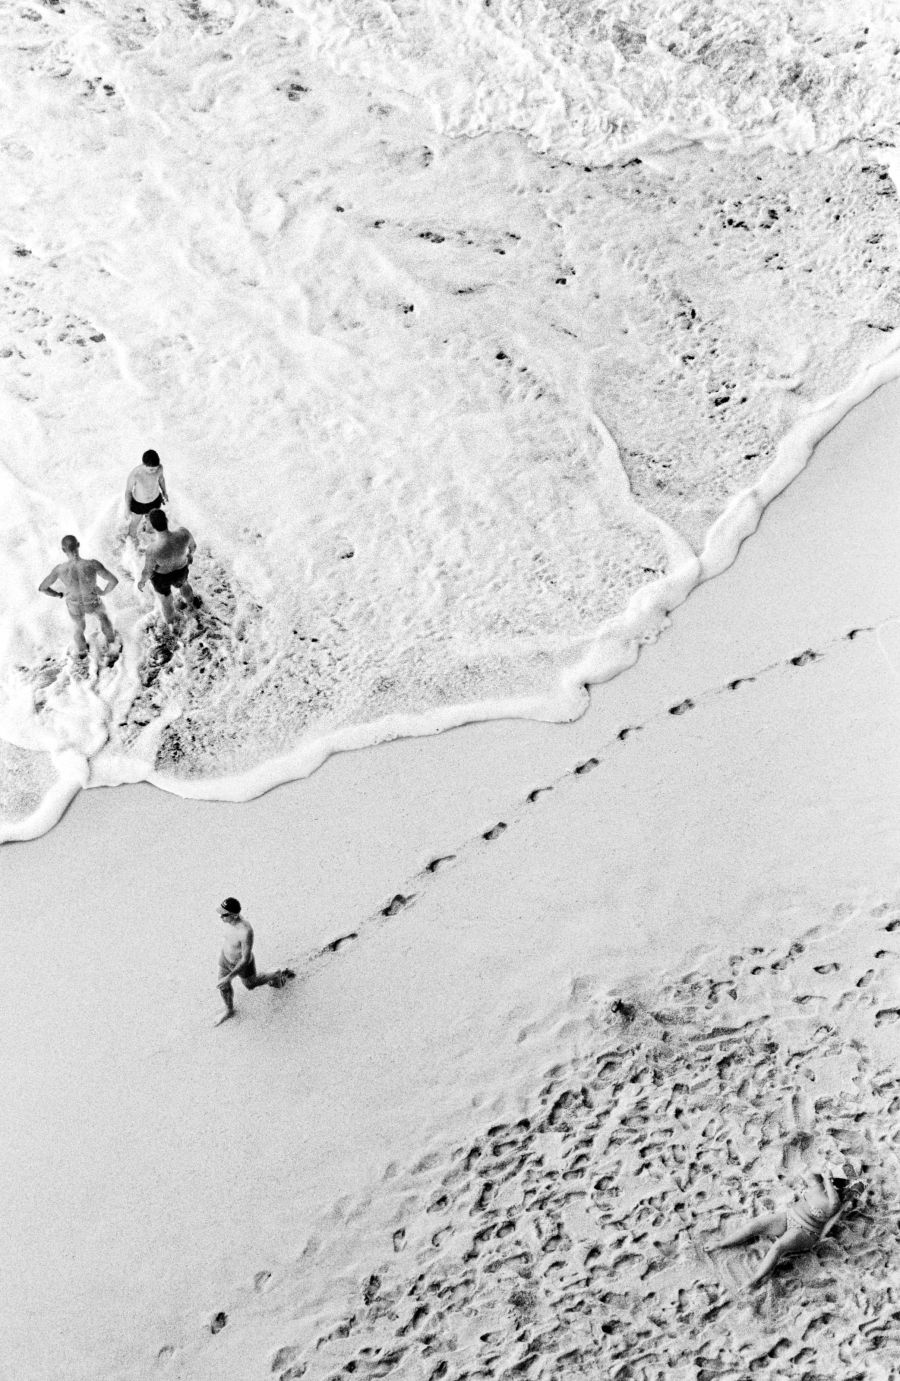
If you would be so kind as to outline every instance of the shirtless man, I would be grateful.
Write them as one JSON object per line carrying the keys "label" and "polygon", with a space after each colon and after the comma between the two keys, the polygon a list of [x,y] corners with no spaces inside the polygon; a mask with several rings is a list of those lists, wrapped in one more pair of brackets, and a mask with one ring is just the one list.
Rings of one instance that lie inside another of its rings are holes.
{"label": "shirtless man", "polygon": [[769,1276],[783,1256],[794,1254],[813,1248],[828,1234],[846,1206],[843,1195],[848,1181],[832,1176],[827,1169],[807,1175],[808,1191],[777,1212],[759,1217],[714,1245],[719,1248],[730,1248],[764,1236],[776,1239],[748,1283],[751,1289]]}
{"label": "shirtless man", "polygon": [[189,568],[197,544],[190,532],[184,527],[169,529],[166,514],[160,508],[150,512],[149,521],[156,535],[147,549],[143,571],[137,587],[141,591],[149,577],[157,596],[163,617],[167,625],[173,624],[175,614],[172,596],[173,587],[179,590],[184,607],[200,605],[200,599],[195,596],[189,581]]}
{"label": "shirtless man", "polygon": [[168,499],[163,469],[157,452],[151,449],[144,452],[141,464],[132,469],[126,482],[125,501],[126,510],[129,517],[129,534],[134,541],[148,514],[160,508]]}
{"label": "shirtless man", "polygon": [[232,980],[237,976],[248,990],[265,985],[280,988],[295,975],[293,970],[285,969],[263,974],[257,973],[253,953],[254,936],[252,927],[242,915],[239,900],[229,896],[219,905],[218,914],[225,927],[222,950],[219,961],[219,977],[218,986],[225,1004],[225,1011],[216,1020],[214,1024],[219,1025],[235,1015]]}
{"label": "shirtless man", "polygon": [[[85,622],[87,614],[92,614],[98,619],[109,652],[120,640],[102,604],[102,597],[117,587],[118,579],[99,560],[80,558],[78,541],[73,535],[65,535],[60,543],[67,559],[55,567],[39,586],[39,590],[49,596],[64,599],[74,624],[75,655],[82,658],[87,655],[88,647],[85,637]],[[98,589],[98,579],[105,580],[105,589]],[[53,588],[56,584],[62,585],[61,590]]]}

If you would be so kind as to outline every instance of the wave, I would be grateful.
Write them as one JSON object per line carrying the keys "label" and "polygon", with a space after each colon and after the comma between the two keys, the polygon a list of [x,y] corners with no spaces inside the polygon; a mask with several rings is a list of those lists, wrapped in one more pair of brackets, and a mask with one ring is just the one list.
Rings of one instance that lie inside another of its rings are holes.
{"label": "wave", "polygon": [[[4,78],[20,123],[2,146],[10,191],[3,393],[0,727],[0,839],[31,838],[49,828],[81,788],[145,780],[183,796],[240,801],[313,771],[332,753],[488,718],[572,719],[586,708],[589,687],[628,667],[694,586],[728,566],[768,502],[801,470],[818,438],[897,369],[895,154],[885,138],[897,101],[893,67],[882,62],[896,27],[873,11],[866,36],[843,11],[805,30],[767,4],[748,12],[690,5],[676,21],[646,5],[516,4],[470,7],[331,2],[237,11],[224,1],[204,9],[155,6],[115,20],[89,8],[1,22],[31,36]],[[174,515],[197,535],[196,586],[204,602],[175,639],[154,632],[152,606],[134,587],[141,557],[121,531],[125,473],[148,444],[164,456]],[[35,592],[68,530],[121,577],[108,608],[125,641],[119,664],[77,675],[66,659],[67,616]]]}

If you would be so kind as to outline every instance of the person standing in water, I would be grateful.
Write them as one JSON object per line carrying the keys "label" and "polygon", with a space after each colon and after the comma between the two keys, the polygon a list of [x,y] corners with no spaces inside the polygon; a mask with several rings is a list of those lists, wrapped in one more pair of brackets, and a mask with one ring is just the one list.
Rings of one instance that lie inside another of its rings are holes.
{"label": "person standing in water", "polygon": [[[85,623],[88,613],[97,618],[106,641],[108,653],[120,645],[120,640],[103,606],[102,599],[118,585],[118,579],[99,560],[81,558],[79,550],[79,541],[72,535],[65,535],[60,543],[67,559],[55,567],[39,586],[39,591],[53,597],[64,599],[74,626],[75,655],[80,658],[86,657],[88,649],[85,633]],[[98,579],[106,582],[103,589],[98,589]],[[54,585],[60,585],[62,589],[54,589]]]}
{"label": "person standing in water", "polygon": [[233,978],[239,978],[247,989],[251,990],[259,986],[283,987],[287,981],[295,976],[294,971],[288,968],[261,974],[257,972],[253,952],[254,934],[251,924],[242,916],[240,903],[235,897],[227,897],[218,907],[218,914],[225,927],[222,949],[219,961],[219,977],[218,986],[225,1004],[225,1010],[213,1023],[218,1026],[235,1015],[233,984]]}
{"label": "person standing in water", "polygon": [[748,1283],[751,1288],[759,1284],[769,1276],[783,1257],[812,1249],[826,1236],[845,1208],[844,1195],[848,1181],[842,1177],[832,1177],[827,1169],[808,1174],[806,1193],[796,1198],[781,1210],[757,1218],[713,1245],[714,1248],[728,1248],[741,1245],[762,1236],[776,1239]]}
{"label": "person standing in water", "polygon": [[178,588],[184,607],[199,606],[200,600],[194,593],[189,580],[189,569],[197,543],[185,527],[169,529],[167,516],[160,508],[150,512],[149,521],[156,535],[146,550],[143,572],[137,586],[141,591],[149,578],[157,595],[163,617],[167,625],[172,625],[175,615],[172,594],[173,589]]}
{"label": "person standing in water", "polygon": [[155,450],[149,449],[143,453],[141,464],[131,470],[126,483],[125,499],[126,509],[129,516],[129,534],[135,541],[139,531],[147,516],[167,502],[168,498],[163,470],[158,454]]}

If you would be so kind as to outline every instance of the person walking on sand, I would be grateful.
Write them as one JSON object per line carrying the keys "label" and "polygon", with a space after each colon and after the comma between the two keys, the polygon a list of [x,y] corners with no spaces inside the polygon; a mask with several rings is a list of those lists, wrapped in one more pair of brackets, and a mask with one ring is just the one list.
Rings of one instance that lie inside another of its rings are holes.
{"label": "person walking on sand", "polygon": [[147,548],[143,571],[136,587],[141,591],[149,577],[157,595],[162,615],[167,625],[173,624],[175,614],[172,596],[173,587],[179,590],[184,607],[198,607],[201,601],[195,596],[189,580],[189,569],[197,543],[185,527],[169,529],[167,515],[159,508],[149,514],[149,521],[156,535]]}
{"label": "person walking on sand", "polygon": [[750,1288],[757,1286],[769,1276],[783,1257],[812,1249],[826,1237],[846,1207],[845,1195],[848,1181],[842,1177],[832,1177],[827,1169],[808,1174],[807,1192],[780,1210],[757,1218],[713,1245],[713,1249],[734,1247],[764,1236],[776,1239],[748,1283]]}
{"label": "person walking on sand", "polygon": [[[39,591],[53,597],[64,599],[74,626],[75,655],[80,658],[86,657],[88,649],[85,633],[86,616],[92,614],[97,618],[106,641],[108,653],[121,641],[108,616],[102,602],[103,597],[111,592],[118,584],[118,578],[98,560],[81,558],[78,539],[72,535],[62,537],[61,547],[67,559],[55,567],[39,586]],[[98,580],[105,581],[105,588],[98,589]],[[62,589],[55,589],[54,585],[61,585]]]}
{"label": "person walking on sand", "polygon": [[157,510],[168,501],[165,479],[162,466],[157,452],[151,449],[144,452],[141,463],[130,471],[126,484],[125,505],[129,521],[128,534],[136,541],[138,532],[149,514]]}
{"label": "person walking on sand", "polygon": [[219,1025],[236,1015],[232,979],[239,978],[247,989],[251,990],[259,986],[283,987],[287,981],[296,975],[289,967],[270,973],[257,973],[253,952],[254,934],[251,924],[242,916],[240,903],[235,897],[228,897],[219,905],[218,914],[225,927],[222,950],[219,961],[219,977],[218,986],[225,1004],[225,1010],[216,1020],[214,1024]]}

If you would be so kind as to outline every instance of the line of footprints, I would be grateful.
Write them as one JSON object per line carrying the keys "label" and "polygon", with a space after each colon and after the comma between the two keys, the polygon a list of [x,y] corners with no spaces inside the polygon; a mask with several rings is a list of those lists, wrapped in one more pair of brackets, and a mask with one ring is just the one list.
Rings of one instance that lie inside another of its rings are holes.
{"label": "line of footprints", "polygon": [[[824,652],[808,648],[783,662],[773,662],[750,674],[735,678],[718,687],[672,705],[648,722],[662,722],[668,717],[681,717],[706,700],[735,691],[784,666],[803,668],[822,660],[829,649],[845,642],[851,642],[867,634],[876,634],[882,624],[854,628],[825,645]],[[600,765],[602,753],[618,743],[623,743],[647,726],[639,724],[626,726],[617,731],[613,739],[594,755],[589,757],[551,783],[534,788],[526,797],[526,803],[531,804],[569,778],[586,775]],[[430,860],[423,872],[423,881],[460,857],[465,852],[483,842],[494,842],[509,829],[508,821],[500,820],[489,829],[463,843],[455,853],[438,856]],[[408,907],[422,893],[412,891],[396,893],[384,906],[367,918],[367,923],[379,922],[395,916]],[[337,937],[309,958],[316,959],[338,952],[343,946],[358,939],[360,931],[356,930]]]}

